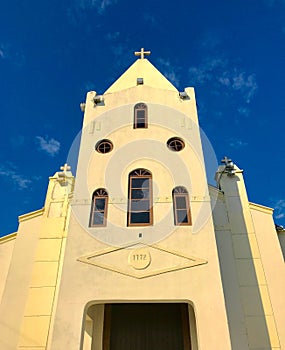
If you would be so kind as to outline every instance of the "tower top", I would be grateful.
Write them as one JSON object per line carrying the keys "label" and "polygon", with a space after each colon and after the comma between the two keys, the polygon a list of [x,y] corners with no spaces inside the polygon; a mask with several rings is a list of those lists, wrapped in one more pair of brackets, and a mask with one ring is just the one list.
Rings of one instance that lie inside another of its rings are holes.
{"label": "tower top", "polygon": [[140,59],[144,59],[144,56],[147,56],[151,54],[151,51],[144,51],[144,47],[143,49],[142,47],[140,51],[135,51],[134,54],[136,56],[140,56]]}

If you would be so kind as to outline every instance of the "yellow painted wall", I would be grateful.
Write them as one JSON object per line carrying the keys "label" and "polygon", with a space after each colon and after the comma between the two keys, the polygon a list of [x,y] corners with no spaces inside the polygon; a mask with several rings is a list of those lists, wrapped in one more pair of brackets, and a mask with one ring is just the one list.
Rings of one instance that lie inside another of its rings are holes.
{"label": "yellow painted wall", "polygon": [[2,238],[0,238],[0,260],[1,264],[0,275],[0,302],[2,297],[3,291],[5,287],[7,277],[9,270],[10,265],[13,251],[16,237],[16,233],[9,235]]}

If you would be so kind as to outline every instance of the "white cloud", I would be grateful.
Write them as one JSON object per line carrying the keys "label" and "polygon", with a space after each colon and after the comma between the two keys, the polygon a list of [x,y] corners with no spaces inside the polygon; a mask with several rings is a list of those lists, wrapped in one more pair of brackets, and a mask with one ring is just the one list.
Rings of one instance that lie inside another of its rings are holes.
{"label": "white cloud", "polygon": [[[98,12],[96,13],[100,15],[101,15],[106,11],[107,7],[117,3],[117,0],[73,0],[70,5],[71,6],[67,7],[66,14],[68,19],[72,25],[77,26],[87,19],[87,12],[94,11]],[[96,25],[97,28],[101,27],[100,20]],[[85,29],[88,30],[88,28]]]}
{"label": "white cloud", "polygon": [[175,70],[174,70],[172,65],[171,65],[169,60],[164,60],[166,59],[159,58],[158,61],[162,69],[163,74],[176,86],[178,86],[180,81],[178,76],[175,72],[176,69],[177,72],[177,67]]}
{"label": "white cloud", "polygon": [[116,3],[118,1],[116,0],[77,0],[77,4],[76,4],[81,10],[96,9],[99,14],[102,14],[106,9],[109,6]]}
{"label": "white cloud", "polygon": [[[251,100],[255,94],[258,88],[255,76],[254,74],[249,74],[242,70],[241,68],[233,67],[227,59],[217,57],[213,57],[205,60],[198,66],[194,66],[189,68],[189,76],[194,85],[202,85],[207,82],[212,82],[213,85],[217,92],[223,88],[230,93],[237,91],[242,95],[244,102],[248,104]],[[249,110],[244,109],[239,110],[241,114],[245,114],[249,112]]]}
{"label": "white cloud", "polygon": [[7,166],[1,166],[0,169],[0,176],[12,182],[17,188],[17,189],[22,190],[28,188],[29,185],[32,181],[26,178],[22,175],[16,172],[15,167],[11,165]]}
{"label": "white cloud", "polygon": [[255,77],[256,76],[252,74],[246,76],[246,73],[242,72],[243,73],[236,73],[237,74],[232,77],[232,88],[235,90],[240,90],[243,94],[246,99],[246,101],[248,104],[255,93],[257,89],[257,85]]}
{"label": "white cloud", "polygon": [[120,34],[120,32],[118,31],[114,32],[112,32],[107,34],[106,36],[108,40],[114,40],[118,38]]}
{"label": "white cloud", "polygon": [[60,148],[60,142],[52,138],[48,139],[47,137],[46,139],[40,136],[36,136],[36,142],[38,143],[39,147],[39,149],[47,153],[48,155],[53,156],[54,156],[59,152]]}
{"label": "white cloud", "polygon": [[189,76],[193,84],[203,84],[207,81],[216,80],[216,75],[219,70],[223,70],[226,66],[228,61],[221,58],[217,58],[213,57],[215,58],[210,58],[205,60],[197,67],[190,67],[189,70]]}
{"label": "white cloud", "polygon": [[8,60],[13,64],[17,66],[22,66],[25,62],[25,57],[23,53],[19,50],[11,45],[6,43],[1,43],[0,46],[0,59],[7,60]]}
{"label": "white cloud", "polygon": [[281,200],[277,200],[274,205],[275,210],[274,213],[276,215],[274,215],[276,219],[281,219],[285,217],[285,199],[279,199]]}
{"label": "white cloud", "polygon": [[242,106],[238,108],[239,115],[240,114],[246,116],[248,116],[250,114],[250,110],[246,107]]}
{"label": "white cloud", "polygon": [[230,146],[235,149],[238,149],[246,147],[248,144],[248,143],[241,140],[235,139],[231,139],[229,143]]}

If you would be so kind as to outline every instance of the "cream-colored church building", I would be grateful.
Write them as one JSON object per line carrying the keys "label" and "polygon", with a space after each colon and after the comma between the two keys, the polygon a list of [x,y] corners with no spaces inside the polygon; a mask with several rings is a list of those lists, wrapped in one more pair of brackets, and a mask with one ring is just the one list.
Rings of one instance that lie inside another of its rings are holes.
{"label": "cream-colored church building", "polygon": [[248,201],[242,170],[225,156],[215,175],[217,186],[209,186],[207,181],[194,89],[189,87],[180,92],[144,57],[150,53],[142,49],[133,65],[101,96],[92,91],[87,94],[86,102],[81,105],[84,115],[76,178],[67,164],[50,177],[44,208],[19,216],[19,228],[17,232],[0,238],[0,350],[250,350],[285,349],[285,233],[281,229],[277,234],[272,217],[273,209]]}

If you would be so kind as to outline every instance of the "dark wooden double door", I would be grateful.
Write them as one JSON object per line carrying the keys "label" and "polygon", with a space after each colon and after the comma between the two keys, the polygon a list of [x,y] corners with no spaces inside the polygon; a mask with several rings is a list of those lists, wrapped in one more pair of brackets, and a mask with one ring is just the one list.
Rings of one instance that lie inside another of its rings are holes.
{"label": "dark wooden double door", "polygon": [[109,304],[105,305],[104,329],[103,341],[104,345],[102,349],[107,350],[191,350],[189,326],[188,305],[186,304],[172,303],[168,304],[164,303],[154,304],[150,303],[130,304]]}

